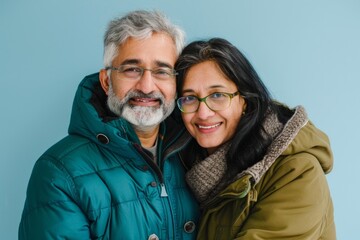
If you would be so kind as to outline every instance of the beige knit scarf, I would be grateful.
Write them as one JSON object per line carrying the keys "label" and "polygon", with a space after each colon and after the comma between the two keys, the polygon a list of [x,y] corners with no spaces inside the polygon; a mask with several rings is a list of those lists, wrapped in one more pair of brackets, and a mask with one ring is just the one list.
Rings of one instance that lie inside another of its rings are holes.
{"label": "beige knit scarf", "polygon": [[[226,180],[225,176],[227,169],[227,164],[225,155],[230,147],[230,143],[225,143],[215,152],[204,159],[205,160],[198,159],[192,167],[186,174],[186,180],[198,201],[202,204],[213,197],[223,189],[228,184],[232,181]],[[281,149],[277,146],[270,146],[277,154],[270,154],[271,160],[268,160],[266,155],[263,161],[259,162],[247,170],[242,172],[238,177],[247,172],[252,175],[257,182],[264,172],[270,167],[273,162],[284,149],[292,140],[297,133],[296,131],[294,134],[291,134],[286,143],[280,141]],[[284,126],[279,121],[276,115],[269,111],[263,122],[264,131],[271,136],[277,136]],[[297,119],[298,118],[302,119],[302,108],[298,108],[293,118]],[[279,141],[277,140],[272,143],[272,145],[276,145]],[[296,129],[300,129],[303,124],[297,124],[300,126]],[[300,115],[300,118],[295,116]],[[289,135],[288,133],[285,137]]]}
{"label": "beige knit scarf", "polygon": [[229,142],[224,144],[212,154],[207,157],[203,160],[198,160],[186,174],[186,180],[196,197],[199,202],[203,202],[209,198],[209,196],[213,196],[218,193],[216,186],[219,184],[226,172],[227,168],[226,158],[225,156],[230,146]]}

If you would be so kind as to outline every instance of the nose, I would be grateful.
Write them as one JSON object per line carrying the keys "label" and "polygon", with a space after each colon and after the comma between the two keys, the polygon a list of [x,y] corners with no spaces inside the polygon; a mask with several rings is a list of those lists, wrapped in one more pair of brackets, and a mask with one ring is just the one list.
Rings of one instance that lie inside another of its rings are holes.
{"label": "nose", "polygon": [[146,94],[149,93],[153,92],[155,90],[156,86],[153,80],[152,76],[151,71],[147,70],[144,70],[143,74],[138,81],[136,85],[136,89],[140,90],[141,91]]}
{"label": "nose", "polygon": [[199,118],[204,120],[210,117],[215,115],[215,112],[210,109],[205,103],[206,102],[200,102],[199,108],[198,109],[196,113],[198,117]]}

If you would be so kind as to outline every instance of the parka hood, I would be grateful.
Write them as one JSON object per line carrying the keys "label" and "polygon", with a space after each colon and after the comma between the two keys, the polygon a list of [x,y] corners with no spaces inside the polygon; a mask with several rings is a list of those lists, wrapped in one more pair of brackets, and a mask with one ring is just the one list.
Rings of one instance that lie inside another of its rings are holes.
{"label": "parka hood", "polygon": [[257,183],[279,156],[293,155],[302,152],[307,152],[317,158],[324,172],[325,173],[329,173],[333,166],[333,157],[328,136],[313,125],[311,121],[309,121],[305,110],[301,105],[295,108],[293,116],[288,121],[285,125],[280,124],[275,116],[269,116],[264,124],[264,128],[269,134],[276,135],[266,154],[263,159],[243,172],[241,176],[247,173],[251,175],[255,181]]}
{"label": "parka hood", "polygon": [[127,145],[129,140],[140,143],[130,124],[126,120],[117,117],[106,108],[106,94],[102,89],[99,80],[99,73],[86,76],[81,82],[76,92],[73,104],[70,123],[68,133],[82,136],[94,142],[102,144],[110,149],[116,149],[123,145]]}

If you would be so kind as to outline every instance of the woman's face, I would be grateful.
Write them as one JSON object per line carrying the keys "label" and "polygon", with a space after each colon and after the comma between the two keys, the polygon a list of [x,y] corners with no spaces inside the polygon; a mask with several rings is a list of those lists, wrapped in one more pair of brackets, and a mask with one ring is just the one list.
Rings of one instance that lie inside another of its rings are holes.
{"label": "woman's face", "polygon": [[[240,120],[245,107],[245,99],[239,95],[242,93],[232,98],[230,106],[224,110],[216,111],[209,109],[205,103],[201,102],[197,111],[193,113],[182,113],[182,118],[187,129],[190,133],[197,141],[199,145],[207,149],[209,153],[213,152],[224,143],[230,140],[233,136]],[[224,75],[216,63],[212,61],[205,61],[190,68],[184,80],[184,84],[182,89],[181,96],[195,96],[201,98],[217,92],[234,93],[238,91],[236,85]]]}

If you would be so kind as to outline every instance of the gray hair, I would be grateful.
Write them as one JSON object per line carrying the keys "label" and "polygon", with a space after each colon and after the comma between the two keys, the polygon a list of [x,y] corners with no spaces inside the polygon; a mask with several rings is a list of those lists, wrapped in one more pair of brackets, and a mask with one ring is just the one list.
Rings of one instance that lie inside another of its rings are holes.
{"label": "gray hair", "polygon": [[175,44],[177,53],[179,56],[184,46],[185,38],[185,32],[178,26],[171,23],[167,17],[158,11],[151,11],[137,10],[129,13],[123,17],[112,20],[109,24],[104,36],[104,66],[106,67],[111,66],[113,59],[119,54],[118,49],[119,45],[125,42],[130,37],[138,39],[145,39],[151,36],[152,33],[157,32],[167,33],[173,40]]}

